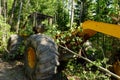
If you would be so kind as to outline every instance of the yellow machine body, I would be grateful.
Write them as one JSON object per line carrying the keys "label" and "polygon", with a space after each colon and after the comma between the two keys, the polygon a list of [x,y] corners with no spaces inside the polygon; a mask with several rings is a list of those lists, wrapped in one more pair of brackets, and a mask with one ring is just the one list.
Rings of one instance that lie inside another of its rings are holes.
{"label": "yellow machine body", "polygon": [[86,34],[90,37],[91,37],[97,33],[98,32],[106,34],[117,38],[120,38],[120,25],[111,24],[107,23],[100,22],[92,21],[88,20],[90,21],[86,21],[82,24],[83,32],[82,34],[86,35],[84,34]]}

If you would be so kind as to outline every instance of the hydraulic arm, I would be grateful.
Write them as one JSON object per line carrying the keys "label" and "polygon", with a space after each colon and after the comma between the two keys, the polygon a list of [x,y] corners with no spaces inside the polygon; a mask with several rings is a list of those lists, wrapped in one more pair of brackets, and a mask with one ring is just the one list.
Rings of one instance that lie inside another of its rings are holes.
{"label": "hydraulic arm", "polygon": [[99,22],[92,21],[88,20],[90,21],[86,21],[82,24],[83,32],[82,34],[89,36],[87,37],[92,37],[94,35],[98,32],[99,32],[115,37],[120,38],[120,25],[111,24],[107,23]]}

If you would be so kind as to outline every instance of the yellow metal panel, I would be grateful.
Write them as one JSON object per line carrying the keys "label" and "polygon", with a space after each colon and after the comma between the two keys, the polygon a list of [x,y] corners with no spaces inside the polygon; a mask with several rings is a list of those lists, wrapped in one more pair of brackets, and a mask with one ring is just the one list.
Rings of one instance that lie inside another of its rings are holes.
{"label": "yellow metal panel", "polygon": [[82,24],[83,32],[84,34],[87,30],[87,34],[90,36],[93,36],[95,33],[95,31],[99,32],[110,35],[115,37],[120,38],[120,25],[117,25],[100,22],[90,21],[86,21]]}
{"label": "yellow metal panel", "polygon": [[93,30],[88,29],[84,29],[82,33],[81,34],[82,36],[87,35],[88,38],[89,36],[89,38],[95,35],[97,32]]}

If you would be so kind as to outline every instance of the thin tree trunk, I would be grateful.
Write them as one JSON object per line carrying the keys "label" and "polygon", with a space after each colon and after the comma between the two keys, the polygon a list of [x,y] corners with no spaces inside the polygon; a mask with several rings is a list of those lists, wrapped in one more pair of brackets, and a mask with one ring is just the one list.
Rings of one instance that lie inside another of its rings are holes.
{"label": "thin tree trunk", "polygon": [[[3,4],[2,8],[3,7],[2,11],[3,13],[2,12],[4,19],[5,24],[6,23],[7,13],[7,1],[5,0],[3,0]],[[4,32],[3,30],[2,40],[3,44],[5,44],[7,39],[7,32],[6,34],[7,30],[6,32],[6,26],[4,26]]]}
{"label": "thin tree trunk", "polygon": [[96,13],[97,17],[96,15],[97,18],[95,19],[98,21],[100,21],[100,0],[97,0],[97,4]]}
{"label": "thin tree trunk", "polygon": [[16,28],[16,30],[17,34],[19,30],[20,18],[21,13],[22,9],[22,3],[23,5],[22,1],[23,0],[21,0],[19,13],[18,16],[18,20]]}
{"label": "thin tree trunk", "polygon": [[36,19],[36,14],[34,14],[33,17],[33,26],[37,26]]}
{"label": "thin tree trunk", "polygon": [[84,22],[86,17],[87,9],[89,7],[85,7],[87,6],[87,0],[81,0],[81,5],[82,3],[81,8],[82,8],[81,15],[81,22]]}
{"label": "thin tree trunk", "polygon": [[[100,14],[100,3],[99,5],[100,1],[101,0],[97,0],[97,4],[96,13],[96,20],[99,21],[100,17],[99,12]],[[100,41],[99,40],[99,32],[97,35],[97,44],[98,46]]]}
{"label": "thin tree trunk", "polygon": [[1,0],[0,1],[0,16],[2,12]]}
{"label": "thin tree trunk", "polygon": [[12,5],[12,10],[10,19],[9,24],[12,25],[12,21],[14,16],[14,11],[16,6],[17,0],[14,0],[13,4]]}
{"label": "thin tree trunk", "polygon": [[80,11],[79,20],[79,24],[77,25],[81,24],[81,22],[82,18],[81,20],[83,13],[83,2],[81,0]]}
{"label": "thin tree trunk", "polygon": [[71,18],[70,27],[72,28],[74,17],[74,0],[72,0],[71,3]]}
{"label": "thin tree trunk", "polygon": [[5,19],[5,23],[6,22],[7,14],[7,1],[5,0],[3,0],[3,15]]}
{"label": "thin tree trunk", "polygon": [[30,5],[30,0],[28,0],[26,4],[26,5],[27,10]]}

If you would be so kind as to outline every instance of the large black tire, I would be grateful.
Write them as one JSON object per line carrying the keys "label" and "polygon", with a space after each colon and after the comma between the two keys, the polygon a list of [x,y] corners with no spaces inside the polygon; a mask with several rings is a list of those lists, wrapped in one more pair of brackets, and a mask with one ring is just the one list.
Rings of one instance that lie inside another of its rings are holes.
{"label": "large black tire", "polygon": [[23,41],[24,39],[20,36],[16,34],[13,34],[13,36],[12,34],[8,40],[7,49],[9,52],[8,57],[9,55],[10,60],[11,59],[15,58],[13,59],[18,58],[20,58],[20,55],[18,54],[22,54],[24,53],[20,53],[19,48],[20,50],[20,44],[22,46],[23,45]]}
{"label": "large black tire", "polygon": [[42,34],[35,34],[33,35],[32,35],[28,38],[26,47],[25,60],[25,71],[27,75],[30,80],[52,80],[50,79],[54,76],[53,75],[57,73],[57,67],[59,64],[58,58],[59,54],[57,49],[57,45],[55,44],[53,40],[46,36]]}

